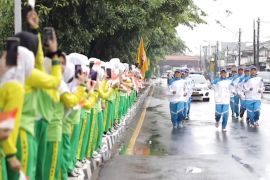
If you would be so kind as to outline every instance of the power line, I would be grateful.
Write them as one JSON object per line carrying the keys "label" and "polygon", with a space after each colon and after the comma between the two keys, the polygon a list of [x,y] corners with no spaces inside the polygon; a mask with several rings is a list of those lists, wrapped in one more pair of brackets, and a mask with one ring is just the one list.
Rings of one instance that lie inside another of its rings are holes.
{"label": "power line", "polygon": [[256,66],[259,67],[259,55],[260,41],[260,18],[258,18],[257,23],[257,55],[256,59],[257,57]]}
{"label": "power line", "polygon": [[239,40],[238,44],[239,42],[238,47],[238,57],[239,61],[238,64],[240,67],[241,63],[241,28],[239,28]]}
{"label": "power line", "polygon": [[259,21],[262,23],[270,24],[270,21]]}

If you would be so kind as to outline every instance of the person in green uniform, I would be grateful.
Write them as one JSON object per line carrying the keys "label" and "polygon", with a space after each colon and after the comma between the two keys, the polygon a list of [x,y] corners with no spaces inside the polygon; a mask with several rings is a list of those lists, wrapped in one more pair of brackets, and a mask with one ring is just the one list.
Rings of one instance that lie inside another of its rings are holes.
{"label": "person in green uniform", "polygon": [[[35,89],[42,88],[48,88],[54,89],[58,87],[60,83],[61,77],[61,69],[59,59],[55,55],[52,61],[53,65],[52,75],[49,75],[37,69],[32,70],[30,74],[27,78],[25,84],[25,91],[24,102],[18,140],[17,143],[17,153],[11,157],[16,158],[20,160],[21,164],[21,169],[30,179],[35,179],[35,172],[36,148],[34,140],[34,129],[36,118],[36,109],[37,97],[35,93]],[[25,46],[31,50],[32,56],[22,59],[22,61],[34,61],[34,55],[37,55],[37,48],[38,40],[37,36],[27,32],[17,33],[16,37],[20,38],[20,42],[21,46]],[[15,173],[12,166],[7,166],[8,170],[8,179],[17,179],[20,173]],[[54,33],[53,41],[50,41],[49,48],[50,52],[56,52],[57,47],[56,37]],[[29,54],[29,50],[28,51],[24,50]]]}
{"label": "person in green uniform", "polygon": [[[22,109],[24,96],[24,79],[27,75],[24,70],[20,72],[20,76],[24,78],[21,82],[16,79],[16,75],[18,72],[26,62],[18,62],[17,58],[17,66],[9,64],[6,60],[6,53],[5,51],[0,59],[0,180],[8,180],[6,166],[6,161],[5,161],[7,153],[17,153],[16,144],[19,129]],[[9,165],[16,171],[20,171],[20,162],[16,159],[9,159]],[[30,71],[33,67],[33,61],[31,67],[31,64],[26,64]]]}
{"label": "person in green uniform", "polygon": [[[107,62],[106,65],[106,78],[102,81],[100,89],[100,94],[103,99],[105,99],[105,103],[104,118],[104,131],[108,134],[110,134],[109,130],[111,130],[113,118],[114,116],[114,106],[113,102],[115,99],[115,92],[113,88],[112,87],[112,71],[113,67],[112,67],[111,63]],[[109,94],[109,96],[105,97],[103,97],[103,93],[106,92],[104,93]]]}
{"label": "person in green uniform", "polygon": [[[71,94],[67,93],[63,93],[63,89],[59,88],[62,92],[61,96],[60,97],[62,101],[55,103],[54,104],[54,108],[53,117],[48,127],[47,144],[47,149],[45,165],[44,174],[45,179],[49,179],[58,178],[63,174],[60,173],[61,171],[62,160],[66,160],[62,163],[66,163],[67,160],[62,158],[63,153],[62,138],[62,134],[63,126],[67,125],[63,123],[64,115],[65,111],[64,106],[70,105],[70,101],[73,96]],[[84,71],[82,71],[82,73],[75,72],[76,76],[75,80],[78,84],[80,82],[84,82],[85,80],[86,75]],[[67,167],[65,164],[64,169],[65,177],[67,172]],[[62,57],[62,62],[66,61],[64,60],[63,59],[63,55]],[[78,79],[79,77],[80,81],[78,83]],[[81,98],[83,98],[82,94],[81,93]],[[66,141],[65,141],[65,145],[67,145]],[[67,141],[66,137],[65,135],[65,139]],[[73,104],[74,106],[74,102],[72,102]],[[62,83],[64,83],[63,80]]]}
{"label": "person in green uniform", "polygon": [[69,69],[65,67],[67,63],[65,54],[61,53],[60,58],[62,66],[63,79],[59,88],[60,92],[60,101],[64,107],[64,113],[62,131],[62,146],[61,171],[59,178],[63,180],[67,180],[68,178],[68,166],[69,164],[71,144],[70,139],[72,131],[72,124],[73,114],[74,116],[73,108],[83,101],[83,98],[85,91],[84,79],[80,77],[76,79],[79,85],[74,93],[71,93],[71,92],[67,84],[68,80],[74,77],[75,68],[74,67],[74,71],[69,71]]}
{"label": "person in green uniform", "polygon": [[[79,161],[81,153],[84,137],[86,124],[88,119],[86,118],[89,116],[85,116],[87,111],[93,107],[96,100],[92,98],[88,99],[89,98],[89,94],[88,93],[84,93],[83,98],[84,99],[82,103],[80,103],[80,106],[76,106],[70,116],[71,126],[72,124],[71,131],[71,138],[70,145],[71,149],[70,152],[70,156],[67,163],[68,165],[68,173],[69,177],[78,177],[79,173],[75,168],[77,166],[81,168],[83,164]],[[88,58],[87,57],[81,54],[76,53],[72,53],[66,57],[67,59],[68,66],[66,68],[70,69],[75,71],[75,64],[82,64],[81,58],[82,59]],[[71,92],[75,92],[77,88],[78,84],[74,79],[74,77],[70,78],[66,77],[66,80],[71,91]]]}

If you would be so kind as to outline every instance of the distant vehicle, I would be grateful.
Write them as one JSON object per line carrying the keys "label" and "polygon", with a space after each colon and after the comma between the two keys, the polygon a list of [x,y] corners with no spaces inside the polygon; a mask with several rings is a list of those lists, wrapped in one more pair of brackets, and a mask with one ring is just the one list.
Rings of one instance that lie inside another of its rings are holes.
{"label": "distant vehicle", "polygon": [[263,92],[268,93],[270,92],[270,72],[268,71],[260,71],[262,72],[258,72],[258,76],[261,77],[262,77],[264,83],[265,89],[265,91]]}
{"label": "distant vehicle", "polygon": [[154,79],[158,78],[154,75],[150,78]]}
{"label": "distant vehicle", "polygon": [[194,86],[192,94],[192,100],[196,100],[205,101],[207,102],[210,101],[210,96],[209,83],[203,75],[199,74],[189,74],[190,78],[194,81]]}

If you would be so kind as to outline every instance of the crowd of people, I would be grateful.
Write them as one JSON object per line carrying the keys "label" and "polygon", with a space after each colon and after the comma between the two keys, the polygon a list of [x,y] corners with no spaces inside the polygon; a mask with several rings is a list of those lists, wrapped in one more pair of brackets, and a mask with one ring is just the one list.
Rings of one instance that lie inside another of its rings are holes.
{"label": "crowd of people", "polygon": [[83,54],[73,53],[67,55],[58,48],[56,33],[53,28],[46,28],[45,34],[40,32],[38,15],[34,9],[30,9],[26,15],[27,30],[18,33],[7,39],[7,48],[3,51],[0,61],[0,180],[18,180],[20,175],[24,174],[30,180],[36,179],[41,180],[68,179],[68,177],[78,177],[81,173],[77,170],[91,159],[97,157],[104,150],[103,143],[104,138],[113,133],[125,122],[124,118],[136,100],[138,93],[145,86],[142,75],[136,66],[120,62],[119,58],[114,58],[106,63],[96,58],[89,58]]}
{"label": "crowd of people", "polygon": [[[232,68],[231,72],[229,72],[225,69],[221,69],[220,73],[218,78],[212,81],[212,87],[214,91],[215,101],[215,126],[218,128],[220,125],[220,121],[222,117],[222,131],[225,132],[228,130],[226,129],[229,116],[229,109],[231,108],[232,119],[244,121],[244,115],[247,111],[246,120],[247,124],[252,128],[259,126],[258,120],[259,122],[261,103],[262,94],[264,90],[264,86],[263,79],[257,76],[257,68],[254,66],[250,66],[248,67],[244,67]],[[168,85],[170,93],[170,107],[171,119],[174,130],[175,129],[183,126],[183,120],[189,119],[190,105],[191,101],[191,97],[194,85],[193,80],[189,77],[189,73],[188,69],[176,69],[173,76],[168,77]]]}

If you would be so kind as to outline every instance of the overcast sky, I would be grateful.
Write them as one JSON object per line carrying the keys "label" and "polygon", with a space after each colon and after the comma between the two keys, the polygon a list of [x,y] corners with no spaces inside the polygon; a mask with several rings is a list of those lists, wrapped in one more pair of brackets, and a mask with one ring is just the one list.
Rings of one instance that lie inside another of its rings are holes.
{"label": "overcast sky", "polygon": [[[199,54],[199,46],[207,44],[207,41],[214,42],[218,40],[220,41],[231,42],[238,41],[238,32],[240,27],[242,30],[242,41],[251,42],[253,41],[252,37],[253,33],[253,20],[260,17],[262,22],[261,25],[261,40],[270,40],[270,0],[193,0],[195,4],[207,13],[207,17],[203,18],[207,21],[207,24],[199,25],[193,30],[184,26],[179,26],[177,29],[178,35],[185,41],[187,46],[192,50],[191,54]],[[223,28],[215,22],[218,20],[228,29]],[[229,14],[226,10],[230,10]]]}

